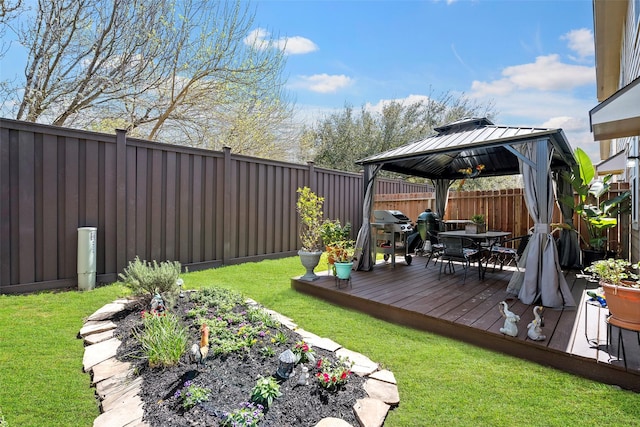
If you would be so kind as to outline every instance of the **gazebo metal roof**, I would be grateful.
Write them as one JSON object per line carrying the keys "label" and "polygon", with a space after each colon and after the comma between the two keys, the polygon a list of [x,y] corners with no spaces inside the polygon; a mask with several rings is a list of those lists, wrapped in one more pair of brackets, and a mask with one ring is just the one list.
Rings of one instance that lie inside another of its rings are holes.
{"label": "gazebo metal roof", "polygon": [[403,174],[433,179],[460,179],[466,177],[458,170],[482,164],[486,167],[482,172],[482,177],[519,174],[519,163],[512,146],[541,139],[548,139],[554,147],[551,165],[552,170],[561,168],[575,164],[572,150],[562,130],[545,128],[498,126],[486,118],[472,118],[458,121],[434,129],[435,135],[359,160],[358,164],[383,164],[382,169]]}

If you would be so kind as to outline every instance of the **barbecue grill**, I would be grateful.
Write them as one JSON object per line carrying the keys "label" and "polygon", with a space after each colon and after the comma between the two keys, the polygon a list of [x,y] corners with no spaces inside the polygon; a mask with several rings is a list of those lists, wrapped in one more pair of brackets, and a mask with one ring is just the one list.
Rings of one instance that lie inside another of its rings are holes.
{"label": "barbecue grill", "polygon": [[396,210],[376,210],[373,214],[374,220],[371,225],[372,229],[373,242],[375,243],[374,260],[378,253],[382,253],[386,262],[391,258],[392,265],[395,267],[395,255],[399,254],[404,255],[407,265],[411,265],[412,257],[408,252],[407,237],[413,230],[413,228],[408,217],[401,212]]}

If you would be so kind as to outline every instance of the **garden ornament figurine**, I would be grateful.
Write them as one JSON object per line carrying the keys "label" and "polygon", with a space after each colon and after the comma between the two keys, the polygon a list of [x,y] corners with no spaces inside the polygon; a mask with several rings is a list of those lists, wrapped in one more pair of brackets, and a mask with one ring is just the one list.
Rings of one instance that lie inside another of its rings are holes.
{"label": "garden ornament figurine", "polygon": [[544,308],[541,306],[536,306],[533,308],[534,320],[528,324],[527,329],[528,327],[528,337],[532,340],[537,341],[541,341],[546,339],[546,335],[542,334],[542,318],[540,314]]}
{"label": "garden ornament figurine", "polygon": [[309,376],[308,369],[306,366],[302,365],[301,369],[301,373],[297,381],[297,385],[308,385],[308,380]]}
{"label": "garden ornament figurine", "polygon": [[518,335],[517,323],[520,319],[520,317],[509,310],[508,305],[505,301],[500,301],[499,306],[500,312],[505,319],[504,326],[500,330],[501,333],[514,337]]}
{"label": "garden ornament figurine", "polygon": [[209,328],[207,324],[203,323],[200,328],[201,336],[200,344],[194,343],[191,348],[190,355],[191,361],[194,363],[204,365],[208,354],[209,348]]}
{"label": "garden ornament figurine", "polygon": [[165,308],[164,302],[160,294],[156,293],[152,299],[150,304],[151,310],[151,312],[160,313],[164,312]]}

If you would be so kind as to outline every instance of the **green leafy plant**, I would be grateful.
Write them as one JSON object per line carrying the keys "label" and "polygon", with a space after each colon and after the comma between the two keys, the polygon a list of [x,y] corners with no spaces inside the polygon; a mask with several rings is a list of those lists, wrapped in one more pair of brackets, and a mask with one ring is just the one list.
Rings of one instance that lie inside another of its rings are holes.
{"label": "green leafy plant", "polygon": [[485,223],[485,216],[482,214],[475,214],[471,216],[470,220],[475,224],[481,225]]}
{"label": "green leafy plant", "polygon": [[186,381],[184,384],[182,389],[175,392],[174,396],[180,403],[184,410],[188,410],[200,403],[207,401],[211,395],[211,390],[207,388],[194,385],[192,381]]}
{"label": "green leafy plant", "polygon": [[186,351],[187,341],[188,340],[186,328],[181,325],[178,318],[174,314],[165,312],[159,314],[143,312],[143,331],[133,335],[141,342],[144,357],[147,358],[150,367],[167,367],[177,365],[182,355]]}
{"label": "green leafy plant", "polygon": [[222,422],[222,427],[257,427],[260,421],[264,416],[264,406],[260,404],[255,404],[252,402],[245,402],[241,404],[241,408],[235,410],[229,413],[225,414],[224,418]]}
{"label": "green leafy plant", "polygon": [[317,196],[309,187],[297,188],[298,197],[296,207],[300,222],[300,239],[303,251],[314,252],[321,251],[321,243],[322,221],[323,213],[322,208],[325,198]]}
{"label": "green leafy plant", "polygon": [[296,358],[296,363],[315,363],[315,353],[311,347],[304,341],[298,341],[292,350]]}
{"label": "green leafy plant", "polygon": [[598,277],[602,281],[610,284],[629,287],[640,288],[640,284],[637,283],[638,275],[631,271],[638,268],[638,264],[632,264],[628,261],[623,259],[616,259],[610,258],[608,259],[594,261],[585,271],[592,273]]}
{"label": "green leafy plant", "polygon": [[6,420],[2,412],[2,410],[0,410],[0,427],[9,427],[9,423]]}
{"label": "green leafy plant", "polygon": [[274,377],[270,376],[271,377],[260,377],[257,381],[251,393],[251,401],[262,405],[267,408],[271,406],[275,398],[281,396],[280,387],[278,383]]}
{"label": "green leafy plant", "polygon": [[594,180],[596,176],[596,170],[586,152],[580,148],[576,148],[574,155],[577,163],[570,172],[566,170],[562,175],[563,179],[570,183],[577,196],[577,202],[573,195],[559,198],[560,202],[572,208],[584,222],[587,230],[588,241],[581,236],[583,243],[590,249],[597,251],[604,251],[607,246],[606,230],[617,225],[617,216],[621,211],[624,201],[630,198],[630,192],[626,191],[611,199],[600,202],[600,197],[609,190],[612,175],[605,176],[602,181]]}
{"label": "green leafy plant", "polygon": [[339,219],[332,220],[326,219],[322,222],[321,229],[321,238],[323,243],[325,247],[332,247],[335,243],[347,240],[349,239],[351,230],[351,225],[352,224],[348,223],[342,226]]}
{"label": "green leafy plant", "polygon": [[263,358],[267,359],[275,356],[275,350],[271,347],[267,346],[260,348],[260,353]]}
{"label": "green leafy plant", "polygon": [[340,357],[338,362],[334,365],[327,359],[318,359],[316,366],[318,370],[315,376],[318,384],[323,388],[328,390],[335,391],[346,383],[352,373],[350,369],[353,366],[353,362],[348,362],[346,358]]}
{"label": "green leafy plant", "polygon": [[181,265],[179,261],[172,262],[168,261],[159,263],[155,260],[151,262],[142,261],[137,257],[127,265],[123,273],[118,274],[120,278],[126,286],[130,288],[135,295],[142,295],[147,294],[151,297],[157,293],[164,294],[178,294],[178,288],[177,282],[181,269]]}
{"label": "green leafy plant", "polygon": [[287,335],[283,332],[281,331],[277,331],[271,339],[271,342],[278,345],[281,345],[286,343],[288,339]]}

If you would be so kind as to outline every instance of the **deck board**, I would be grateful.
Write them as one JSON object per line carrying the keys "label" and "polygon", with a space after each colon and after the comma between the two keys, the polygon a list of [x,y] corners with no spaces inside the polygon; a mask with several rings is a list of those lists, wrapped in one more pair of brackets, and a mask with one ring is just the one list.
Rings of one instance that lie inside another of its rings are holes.
{"label": "deck board", "polygon": [[[351,286],[337,288],[335,279],[327,272],[320,273],[319,279],[312,282],[292,278],[292,288],[340,305],[365,312],[381,319],[433,332],[526,359],[599,381],[617,385],[640,392],[640,370],[630,366],[625,370],[622,363],[608,353],[606,316],[609,310],[586,304],[586,290],[598,286],[569,272],[565,277],[578,306],[562,309],[545,308],[542,313],[544,320],[543,332],[546,336],[545,341],[533,341],[527,337],[527,326],[533,318],[533,306],[522,303],[513,295],[505,291],[514,269],[495,270],[487,269],[484,280],[479,279],[476,267],[472,266],[463,285],[463,269],[457,264],[454,273],[443,272],[439,279],[439,265],[425,267],[426,258],[415,256],[410,266],[399,258],[394,267],[389,263],[379,263],[369,272],[352,272]],[[507,301],[509,309],[520,316],[517,337],[504,336],[499,330],[505,322],[498,309],[499,301]],[[585,334],[585,328],[589,337],[596,341],[590,342]]]}

